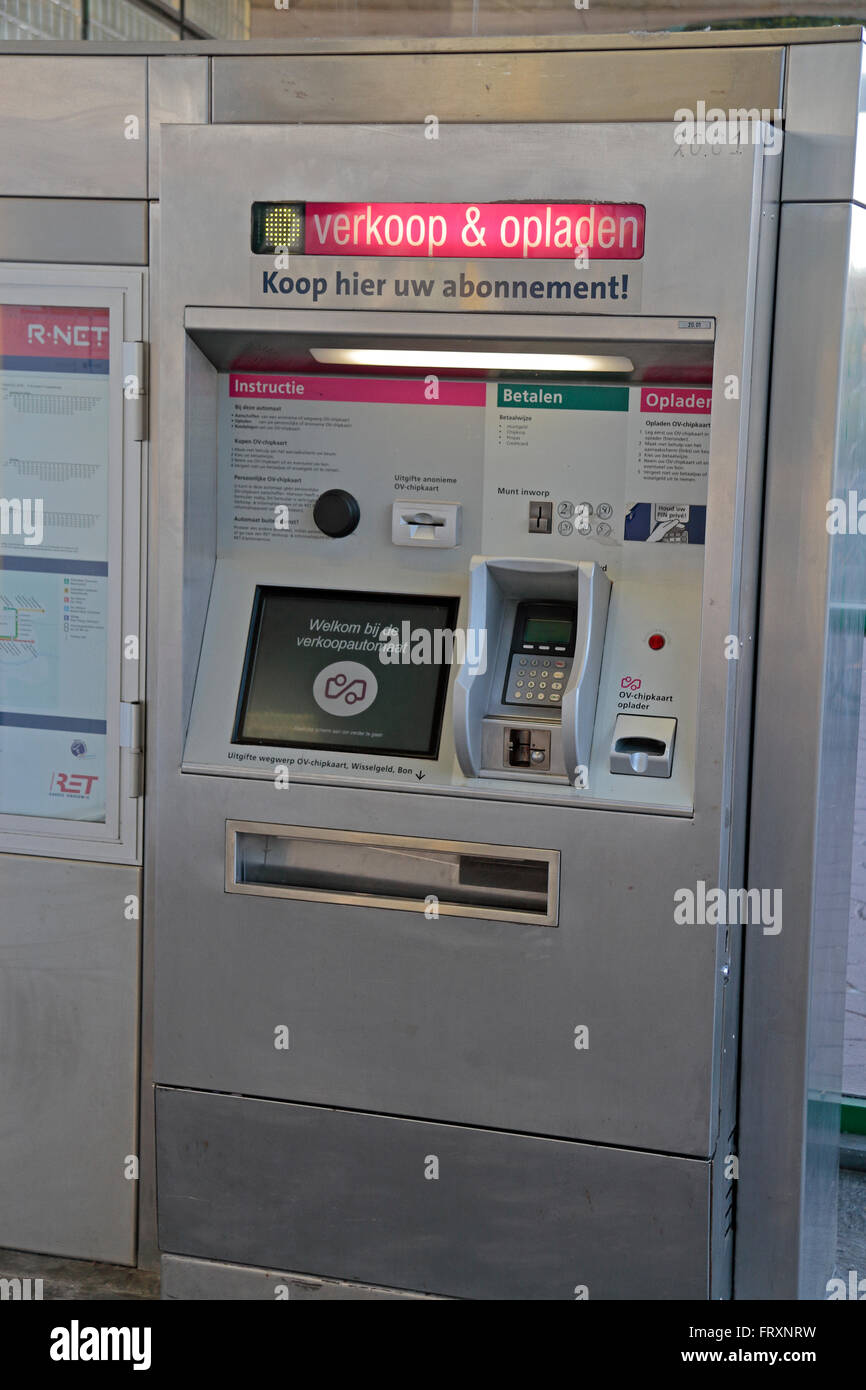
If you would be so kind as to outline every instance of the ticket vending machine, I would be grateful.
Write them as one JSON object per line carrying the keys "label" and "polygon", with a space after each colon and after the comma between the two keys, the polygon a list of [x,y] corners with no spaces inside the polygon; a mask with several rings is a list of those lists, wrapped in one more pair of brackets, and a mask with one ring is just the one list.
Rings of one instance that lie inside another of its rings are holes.
{"label": "ticket vending machine", "polygon": [[438,143],[411,126],[177,127],[162,130],[159,248],[159,546],[155,811],[155,1064],[159,1235],[166,1297],[273,1296],[274,1281],[293,1296],[547,1299],[728,1297],[734,1189],[725,1166],[734,1150],[740,931],[704,912],[708,887],[741,887],[752,652],[726,660],[729,635],[752,630],[779,161],[768,137],[676,164],[667,126],[560,125],[452,126]]}
{"label": "ticket vending machine", "polygon": [[[266,45],[0,45],[0,1054],[0,1246],[146,1266],[157,1263],[154,1100],[165,1297],[824,1297],[833,1259],[845,949],[862,649],[863,344],[862,31],[826,28],[718,34],[282,41]],[[712,92],[712,136],[674,117]],[[773,905],[768,919],[741,925],[744,888]]]}

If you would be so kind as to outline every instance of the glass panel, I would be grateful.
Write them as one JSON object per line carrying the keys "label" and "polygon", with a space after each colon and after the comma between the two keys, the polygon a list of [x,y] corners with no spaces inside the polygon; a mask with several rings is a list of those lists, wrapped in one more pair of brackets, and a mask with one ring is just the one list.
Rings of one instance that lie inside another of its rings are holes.
{"label": "glass panel", "polygon": [[[251,37],[256,38],[276,38],[335,37],[358,38],[366,36],[458,37],[493,31],[492,24],[483,29],[480,0],[393,0],[292,0],[253,0]],[[499,0],[504,7],[499,17],[499,32],[554,32],[562,7],[546,3],[542,12],[544,19],[534,24],[534,6],[531,1],[515,9],[507,0]],[[575,11],[568,0],[564,22],[571,27],[566,32],[575,32]]]}
{"label": "glass panel", "polygon": [[[847,979],[843,1071],[843,1095],[866,1098],[866,648],[864,646],[860,694],[859,737],[853,829],[854,837],[848,929]],[[861,612],[858,624],[862,626],[864,616]]]}
{"label": "glass panel", "polygon": [[250,35],[250,7],[249,0],[186,0],[184,15],[187,21],[198,26],[214,37],[234,39],[247,39]]}
{"label": "glass panel", "polygon": [[64,38],[75,39],[81,37],[81,0],[0,0],[0,39],[11,40],[29,40],[43,38]]}
{"label": "glass panel", "polygon": [[104,823],[106,800],[106,744],[109,456],[109,310],[105,308],[0,305],[0,813]]}
{"label": "glass panel", "polygon": [[[827,16],[814,18],[815,7],[803,6],[801,17],[785,15],[782,6],[765,5],[763,15],[776,8],[782,16],[747,18],[737,15],[738,5],[726,7],[738,17],[727,19],[717,17],[723,6],[707,7],[697,3],[685,6],[600,3],[596,0],[464,0],[279,0],[253,0],[252,29],[253,38],[273,37],[450,36],[572,36],[618,34],[634,29],[636,18],[641,17],[640,29],[650,31],[795,27],[819,25],[859,25],[863,19],[853,14],[855,7],[832,9]],[[715,8],[718,14],[701,15],[704,8]]]}
{"label": "glass panel", "polygon": [[172,22],[150,14],[144,9],[125,0],[90,0],[89,39],[94,40],[113,40],[166,41],[179,39],[179,30]]}

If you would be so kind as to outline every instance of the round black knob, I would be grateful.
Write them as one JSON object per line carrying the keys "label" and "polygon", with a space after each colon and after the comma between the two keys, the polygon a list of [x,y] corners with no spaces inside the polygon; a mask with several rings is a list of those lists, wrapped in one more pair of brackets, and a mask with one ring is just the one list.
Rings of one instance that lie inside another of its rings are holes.
{"label": "round black knob", "polygon": [[360,507],[355,497],[344,489],[332,489],[321,494],[314,505],[313,516],[317,527],[325,534],[334,538],[346,537],[355,530],[360,518]]}

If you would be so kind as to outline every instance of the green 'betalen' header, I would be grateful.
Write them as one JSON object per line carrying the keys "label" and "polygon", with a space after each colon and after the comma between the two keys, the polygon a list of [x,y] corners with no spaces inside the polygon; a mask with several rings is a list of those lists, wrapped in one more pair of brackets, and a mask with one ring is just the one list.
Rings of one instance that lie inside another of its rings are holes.
{"label": "green 'betalen' header", "polygon": [[574,385],[558,383],[528,383],[511,382],[497,384],[497,404],[501,407],[601,411],[627,411],[629,402],[629,387],[616,386]]}

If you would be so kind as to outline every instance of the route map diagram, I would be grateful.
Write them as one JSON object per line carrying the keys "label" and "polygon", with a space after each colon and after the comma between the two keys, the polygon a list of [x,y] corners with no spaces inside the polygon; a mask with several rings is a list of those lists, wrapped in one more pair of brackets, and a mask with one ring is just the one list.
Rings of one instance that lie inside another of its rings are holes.
{"label": "route map diagram", "polygon": [[47,612],[35,594],[26,592],[5,593],[0,590],[0,662],[16,664],[37,659],[40,651],[38,634],[39,620],[45,618]]}

